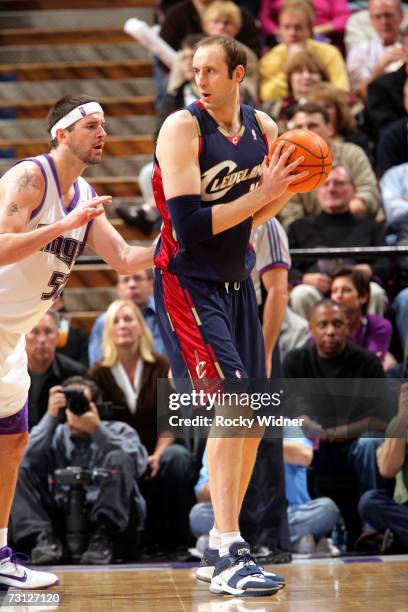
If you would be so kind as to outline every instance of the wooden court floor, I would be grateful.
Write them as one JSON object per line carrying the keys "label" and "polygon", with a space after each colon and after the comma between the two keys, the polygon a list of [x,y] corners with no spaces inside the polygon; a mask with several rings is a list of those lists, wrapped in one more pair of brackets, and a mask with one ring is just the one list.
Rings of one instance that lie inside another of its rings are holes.
{"label": "wooden court floor", "polygon": [[78,567],[54,569],[60,577],[60,585],[52,589],[63,594],[63,604],[58,607],[6,607],[5,612],[36,612],[40,610],[54,610],[78,612],[101,612],[113,610],[119,612],[242,612],[246,611],[261,612],[275,611],[284,612],[352,612],[357,611],[380,612],[408,612],[408,556],[385,560],[367,561],[320,560],[297,562],[284,566],[275,566],[275,570],[283,574],[287,580],[287,587],[274,596],[258,598],[237,598],[211,595],[205,583],[198,582],[194,577],[194,569],[174,569],[169,567],[130,569],[125,566],[91,569]]}

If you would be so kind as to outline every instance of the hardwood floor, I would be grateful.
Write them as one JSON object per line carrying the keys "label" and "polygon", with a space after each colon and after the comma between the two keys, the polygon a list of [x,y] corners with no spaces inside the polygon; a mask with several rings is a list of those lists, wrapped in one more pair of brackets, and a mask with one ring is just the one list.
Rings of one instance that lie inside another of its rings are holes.
{"label": "hardwood floor", "polygon": [[[382,612],[408,612],[408,557],[399,557],[392,560],[388,559],[384,562],[377,558],[372,561],[352,560],[324,560],[293,563],[287,566],[275,566],[275,570],[283,574],[287,580],[287,587],[274,596],[258,598],[238,598],[211,595],[207,584],[198,582],[194,576],[194,568],[184,569],[175,569],[171,567],[115,566],[95,568],[65,567],[54,569],[60,578],[60,585],[51,589],[63,593],[63,602],[60,608],[42,608],[28,607],[27,610],[49,610],[97,612],[112,610],[119,612],[240,612],[248,611],[266,612],[275,610],[281,612],[351,612],[357,611]],[[21,607],[6,609],[21,612]]]}

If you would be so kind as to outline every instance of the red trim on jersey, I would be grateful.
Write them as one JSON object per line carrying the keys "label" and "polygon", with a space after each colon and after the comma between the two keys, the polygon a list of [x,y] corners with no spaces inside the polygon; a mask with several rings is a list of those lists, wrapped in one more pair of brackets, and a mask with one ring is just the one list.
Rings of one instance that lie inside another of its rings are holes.
{"label": "red trim on jersey", "polygon": [[199,109],[206,110],[204,105],[201,99],[197,99],[195,103],[201,108]]}
{"label": "red trim on jersey", "polygon": [[251,242],[248,242],[247,247],[248,248],[254,252],[256,252],[254,247]]}
{"label": "red trim on jersey", "polygon": [[227,140],[233,144],[234,146],[238,146],[239,142],[240,144],[241,136],[227,136]]}
{"label": "red trim on jersey", "polygon": [[[163,300],[181,349],[181,355],[196,386],[208,391],[214,391],[218,386],[220,376],[214,364],[216,360],[213,349],[210,345],[206,345],[200,332],[199,327],[192,311],[194,304],[187,290],[182,288],[177,276],[167,272],[162,273]],[[207,380],[216,379],[218,383],[209,385]]]}
{"label": "red trim on jersey", "polygon": [[170,259],[177,254],[179,247],[178,242],[174,240],[172,230],[171,221],[167,204],[163,189],[162,177],[160,168],[155,161],[154,166],[152,179],[153,193],[156,204],[163,220],[163,223],[161,231],[161,240],[160,251],[156,256],[154,262],[157,267],[166,270],[169,264]]}

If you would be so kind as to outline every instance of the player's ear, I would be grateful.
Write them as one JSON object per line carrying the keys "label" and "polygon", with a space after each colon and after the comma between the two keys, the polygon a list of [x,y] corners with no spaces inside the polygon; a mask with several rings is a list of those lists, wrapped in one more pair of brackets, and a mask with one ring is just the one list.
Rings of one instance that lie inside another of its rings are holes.
{"label": "player's ear", "polygon": [[234,70],[233,76],[236,81],[240,84],[243,80],[245,75],[245,69],[242,65],[238,65]]}

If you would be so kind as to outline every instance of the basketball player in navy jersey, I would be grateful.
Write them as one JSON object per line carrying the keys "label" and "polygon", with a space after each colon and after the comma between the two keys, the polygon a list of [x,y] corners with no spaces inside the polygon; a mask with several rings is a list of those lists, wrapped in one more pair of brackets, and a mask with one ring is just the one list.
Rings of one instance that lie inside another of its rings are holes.
{"label": "basketball player in navy jersey", "polygon": [[[200,99],[186,108],[171,115],[162,126],[158,139],[153,177],[154,196],[163,219],[163,227],[155,255],[155,297],[160,327],[174,378],[219,379],[265,378],[265,362],[262,333],[250,274],[255,262],[255,254],[249,243],[250,230],[277,214],[292,195],[287,189],[291,182],[307,175],[295,171],[303,158],[287,163],[294,146],[283,152],[279,144],[268,165],[264,159],[277,134],[277,126],[267,115],[239,103],[239,86],[245,76],[246,56],[239,43],[227,37],[207,37],[199,42],[194,57],[194,68]],[[215,519],[204,561],[209,567],[214,566],[210,589],[213,593],[238,595],[270,595],[278,590],[283,579],[258,567],[250,555],[249,547],[240,535],[238,522],[240,509],[254,465],[259,439],[241,437],[225,438],[209,436],[206,452],[209,470],[209,482]]]}
{"label": "basketball player in navy jersey", "polygon": [[24,336],[36,325],[63,289],[75,261],[87,242],[108,263],[121,274],[131,274],[152,266],[152,248],[130,247],[107,220],[103,207],[111,202],[111,196],[98,197],[92,187],[81,176],[87,166],[101,162],[106,133],[103,109],[94,99],[85,96],[78,98],[66,97],[58,101],[51,109],[48,116],[48,130],[51,135],[51,153],[21,161],[2,176],[0,183],[0,590],[10,586],[22,589],[42,588],[55,583],[58,579],[53,573],[32,570],[21,565],[17,557],[7,545],[7,526],[17,478],[19,463],[28,439],[27,396],[30,380],[28,375]]}

